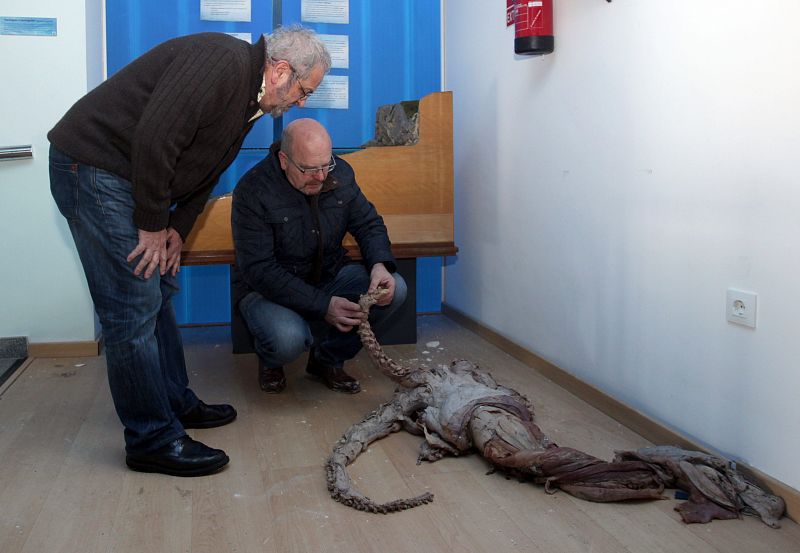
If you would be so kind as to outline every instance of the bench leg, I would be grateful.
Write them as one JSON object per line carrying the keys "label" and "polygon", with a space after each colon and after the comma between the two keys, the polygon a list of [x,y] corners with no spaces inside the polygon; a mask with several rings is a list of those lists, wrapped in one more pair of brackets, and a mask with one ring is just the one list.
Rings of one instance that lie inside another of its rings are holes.
{"label": "bench leg", "polygon": [[406,282],[408,290],[407,300],[394,317],[393,323],[382,332],[377,333],[378,340],[383,345],[415,344],[417,340],[416,324],[417,320],[416,268],[417,262],[415,257],[408,259],[397,259],[397,265],[398,273],[402,275]]}
{"label": "bench leg", "polygon": [[255,353],[253,338],[245,322],[233,300],[233,283],[231,279],[231,328],[232,350],[233,354]]}

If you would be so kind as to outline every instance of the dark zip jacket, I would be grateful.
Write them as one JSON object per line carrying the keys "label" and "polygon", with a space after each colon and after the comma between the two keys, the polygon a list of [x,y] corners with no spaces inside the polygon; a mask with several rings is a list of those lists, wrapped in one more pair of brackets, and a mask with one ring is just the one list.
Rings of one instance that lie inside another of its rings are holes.
{"label": "dark zip jacket", "polygon": [[234,160],[245,137],[254,124],[248,121],[258,109],[256,98],[262,83],[265,54],[263,36],[254,46],[222,33],[202,33],[172,39],[157,46],[130,63],[75,103],[47,136],[55,148],[80,162],[111,172],[131,182],[135,204],[133,219],[139,229],[157,232],[171,225],[185,240],[220,175]]}
{"label": "dark zip jacket", "polygon": [[297,312],[307,319],[324,319],[331,297],[321,290],[321,285],[331,281],[342,267],[350,261],[341,243],[348,232],[355,238],[368,270],[376,263],[384,263],[391,273],[397,270],[386,228],[382,218],[357,185],[352,168],[346,161],[336,157],[336,167],[328,176],[320,193],[309,197],[293,187],[280,166],[278,155],[280,144],[275,142],[270,149],[270,154],[245,174],[234,189],[232,204],[232,227],[237,265],[232,268],[233,300],[235,304],[250,291],[257,291],[267,299]]}

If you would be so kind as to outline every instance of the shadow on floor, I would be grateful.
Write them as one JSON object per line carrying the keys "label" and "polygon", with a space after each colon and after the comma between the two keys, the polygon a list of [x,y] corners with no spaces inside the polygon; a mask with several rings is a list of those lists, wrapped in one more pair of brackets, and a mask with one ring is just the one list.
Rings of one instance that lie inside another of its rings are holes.
{"label": "shadow on floor", "polygon": [[13,373],[25,360],[27,358],[0,358],[0,385],[2,385]]}

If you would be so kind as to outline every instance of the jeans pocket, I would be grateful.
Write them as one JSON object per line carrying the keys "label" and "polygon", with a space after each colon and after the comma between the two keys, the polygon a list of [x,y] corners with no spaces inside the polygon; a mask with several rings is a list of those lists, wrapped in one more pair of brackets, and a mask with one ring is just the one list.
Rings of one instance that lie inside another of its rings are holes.
{"label": "jeans pocket", "polygon": [[51,193],[61,214],[69,220],[76,220],[78,217],[78,165],[76,162],[56,161],[51,156],[49,167]]}

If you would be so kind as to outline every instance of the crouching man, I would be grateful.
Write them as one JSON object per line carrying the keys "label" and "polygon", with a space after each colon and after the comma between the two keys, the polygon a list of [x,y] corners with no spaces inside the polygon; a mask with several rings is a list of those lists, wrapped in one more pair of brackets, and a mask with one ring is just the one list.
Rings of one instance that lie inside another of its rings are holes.
{"label": "crouching man", "polygon": [[[330,136],[322,125],[312,119],[298,119],[287,126],[280,141],[272,145],[268,156],[241,178],[233,194],[232,223],[237,265],[233,268],[234,300],[253,337],[259,360],[259,385],[267,393],[280,393],[287,385],[283,367],[309,350],[306,371],[336,392],[353,393],[361,391],[359,382],[343,370],[344,362],[353,358],[362,347],[355,329],[365,317],[356,303],[360,294],[380,288],[389,290],[370,314],[370,322],[378,331],[402,305],[406,298],[406,283],[396,270],[387,231],[382,218],[357,185],[353,170],[347,162],[333,155]],[[348,258],[342,241],[348,231],[355,238],[364,261],[356,263]]]}

